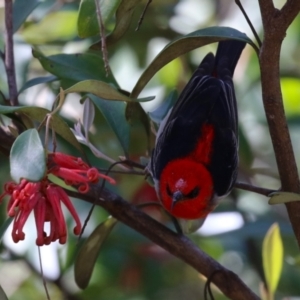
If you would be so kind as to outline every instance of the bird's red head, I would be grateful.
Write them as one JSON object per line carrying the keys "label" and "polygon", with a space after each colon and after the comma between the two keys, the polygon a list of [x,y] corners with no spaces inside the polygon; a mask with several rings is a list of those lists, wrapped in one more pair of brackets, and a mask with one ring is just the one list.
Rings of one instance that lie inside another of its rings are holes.
{"label": "bird's red head", "polygon": [[178,218],[189,219],[193,219],[204,218],[214,208],[212,199],[213,197],[213,182],[210,174],[203,164],[202,164],[190,159],[184,158],[183,159],[179,159],[169,162],[162,172],[160,180],[159,190],[160,198],[165,209],[172,215]]}

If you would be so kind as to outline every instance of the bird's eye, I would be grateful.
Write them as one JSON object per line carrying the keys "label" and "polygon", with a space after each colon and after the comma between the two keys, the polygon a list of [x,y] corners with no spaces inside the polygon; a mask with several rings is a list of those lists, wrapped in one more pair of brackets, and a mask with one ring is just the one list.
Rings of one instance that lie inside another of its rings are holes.
{"label": "bird's eye", "polygon": [[172,191],[170,189],[169,185],[167,185],[167,190],[166,188],[168,196],[172,197],[173,195]]}
{"label": "bird's eye", "polygon": [[198,196],[200,190],[199,187],[195,187],[194,189],[189,192],[186,196],[187,198],[192,199]]}

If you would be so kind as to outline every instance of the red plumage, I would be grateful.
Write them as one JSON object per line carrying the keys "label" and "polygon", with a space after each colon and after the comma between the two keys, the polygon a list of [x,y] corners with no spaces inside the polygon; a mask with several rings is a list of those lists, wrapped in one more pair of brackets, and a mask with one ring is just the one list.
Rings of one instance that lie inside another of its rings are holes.
{"label": "red plumage", "polygon": [[216,199],[225,196],[231,191],[237,175],[238,155],[238,132],[236,100],[232,78],[235,67],[245,44],[241,41],[220,41],[215,57],[212,53],[207,54],[182,92],[172,110],[161,124],[149,168],[155,182],[155,188],[164,208],[172,215],[179,218],[188,219],[204,218],[216,205]]}

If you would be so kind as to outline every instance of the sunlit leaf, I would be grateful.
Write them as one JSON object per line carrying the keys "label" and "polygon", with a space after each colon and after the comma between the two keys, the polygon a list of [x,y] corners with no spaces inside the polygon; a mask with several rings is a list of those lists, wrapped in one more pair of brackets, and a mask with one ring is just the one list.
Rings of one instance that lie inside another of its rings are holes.
{"label": "sunlit leaf", "polygon": [[[99,34],[99,25],[98,21],[96,5],[95,4],[95,0],[82,0],[80,5],[77,24],[78,35],[82,38],[93,36]],[[116,11],[121,0],[103,0],[99,2],[102,18],[104,26],[106,24],[107,20],[109,20]]]}
{"label": "sunlit leaf", "polygon": [[162,82],[165,87],[172,89],[177,85],[179,79],[182,75],[183,71],[184,72],[182,64],[180,59],[174,59],[162,68],[158,74],[158,75],[160,82]]}
{"label": "sunlit leaf", "polygon": [[95,94],[94,95],[107,100],[121,101],[130,102],[136,102],[134,101],[143,102],[144,102],[152,100],[156,97],[150,97],[137,99],[133,99],[121,93],[114,88],[110,85],[102,81],[92,80],[85,80],[80,82],[65,90],[65,94],[70,93],[76,92],[81,93],[79,92]]}
{"label": "sunlit leaf", "polygon": [[38,5],[38,4],[42,2],[41,0],[26,0],[28,1],[20,0],[15,0],[13,4],[13,32],[15,33],[25,21],[30,14]]}
{"label": "sunlit leaf", "polygon": [[109,219],[97,226],[91,235],[90,235],[82,246],[75,261],[74,269],[75,275],[75,280],[78,286],[82,289],[86,288],[90,280],[95,263],[101,249],[102,245],[117,222],[117,220],[111,217]]}
{"label": "sunlit leaf", "polygon": [[[0,114],[10,114],[15,112],[19,112],[22,113],[26,115],[31,119],[40,122],[42,122],[47,114],[51,112],[50,111],[44,108],[38,107],[29,107],[31,106],[25,107],[18,107],[4,106],[0,105]],[[81,147],[79,143],[70,129],[68,125],[59,115],[56,114],[52,116],[51,125],[57,134],[58,134],[64,139],[79,150],[80,151],[81,151]]]}
{"label": "sunlit leaf", "polygon": [[102,57],[101,55],[92,54],[88,53],[80,54],[60,54],[46,57],[40,52],[33,50],[33,56],[39,60],[42,65],[44,69],[60,78],[74,80],[72,81],[79,82],[84,80],[91,79],[98,80],[110,83],[118,88],[118,85],[111,72],[107,77]]}
{"label": "sunlit leaf", "polygon": [[25,28],[22,32],[22,35],[25,41],[31,44],[42,44],[59,40],[60,41],[66,41],[73,38],[77,35],[76,29],[77,15],[77,11],[63,11],[58,11],[47,14],[39,23],[30,25]]}
{"label": "sunlit leaf", "polygon": [[190,51],[205,45],[223,40],[230,39],[234,39],[244,41],[250,45],[255,46],[251,40],[243,33],[235,29],[227,27],[211,27],[199,30],[198,30],[180,38],[168,44],[156,57],[147,68],[141,76],[132,91],[131,96],[135,99],[143,89],[149,81],[156,73],[158,71],[167,64],[174,59]]}
{"label": "sunlit leaf", "polygon": [[36,129],[29,129],[24,132],[20,135],[16,139],[12,146],[10,154],[10,170],[11,176],[15,182],[19,182],[23,178],[24,178],[30,181],[40,181],[44,177],[46,170],[46,164],[45,151],[44,149],[38,133]]}
{"label": "sunlit leaf", "polygon": [[269,200],[269,204],[281,204],[285,203],[292,202],[300,201],[300,194],[288,192],[274,192],[269,195],[269,197],[272,197]]}
{"label": "sunlit leaf", "polygon": [[130,126],[127,121],[125,117],[125,110],[126,104],[123,102],[117,102],[104,100],[100,98],[90,94],[90,98],[98,109],[100,110],[110,126],[116,135],[126,155],[128,154],[130,134]]}
{"label": "sunlit leaf", "polygon": [[300,107],[299,103],[300,95],[300,79],[296,78],[282,78],[281,81],[281,86],[282,92],[285,111],[288,117],[289,116],[299,116],[300,114]]}
{"label": "sunlit leaf", "polygon": [[280,233],[280,229],[277,223],[274,223],[269,229],[263,241],[263,247],[262,251],[263,263],[264,272],[269,292],[272,296],[276,290],[278,284],[282,269],[283,259],[283,246],[281,237]]}
{"label": "sunlit leaf", "polygon": [[20,90],[19,93],[20,93],[27,89],[31,87],[39,84],[52,82],[57,80],[59,79],[55,76],[51,75],[52,76],[47,76],[34,78],[26,82]]}

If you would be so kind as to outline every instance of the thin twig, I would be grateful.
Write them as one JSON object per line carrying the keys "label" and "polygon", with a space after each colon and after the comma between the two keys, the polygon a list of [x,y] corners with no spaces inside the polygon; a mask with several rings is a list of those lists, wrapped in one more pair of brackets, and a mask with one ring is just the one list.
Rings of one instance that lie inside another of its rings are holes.
{"label": "thin twig", "polygon": [[148,0],[148,1],[144,9],[138,22],[137,26],[138,27],[134,30],[137,31],[140,29],[140,25],[141,26],[147,10],[149,6],[152,1],[153,0]]}
{"label": "thin twig", "polygon": [[268,189],[251,185],[246,183],[238,182],[236,182],[234,187],[240,189],[253,192],[259,194],[263,195],[267,197],[272,193],[278,191],[276,190]]}
{"label": "thin twig", "polygon": [[[134,175],[138,175],[145,176],[145,172],[138,171],[134,170],[122,171],[124,170],[111,170],[110,173],[115,174],[121,174]],[[103,172],[107,172],[108,169],[96,168],[100,171]]]}
{"label": "thin twig", "polygon": [[[96,202],[97,198],[96,197],[93,203],[92,202],[92,207],[91,207],[87,216],[84,222],[81,232],[79,236],[79,240],[80,239],[87,225],[89,220],[90,220],[92,213],[93,212],[96,205]],[[105,174],[107,177],[113,167],[117,165],[122,163],[122,161],[117,161],[119,162],[112,163],[106,172]],[[106,181],[107,180],[103,179],[99,190],[99,197],[98,199],[100,199],[101,193],[102,191],[105,187]]]}
{"label": "thin twig", "polygon": [[50,296],[49,293],[47,286],[47,285],[44,275],[42,263],[41,254],[40,247],[38,247],[38,254],[39,258],[40,270],[43,282],[44,287],[46,294],[48,300],[50,300]]}
{"label": "thin twig", "polygon": [[18,95],[15,70],[15,65],[13,47],[13,0],[5,0],[5,61],[5,68],[6,72],[9,91],[9,97],[11,106],[18,106]]}
{"label": "thin twig", "polygon": [[102,17],[100,5],[98,1],[99,0],[94,0],[95,2],[96,7],[97,11],[97,18],[99,27],[101,42],[101,49],[103,57],[104,65],[106,72],[106,76],[108,76],[110,69],[108,58],[108,54],[107,50],[106,39],[105,29]]}
{"label": "thin twig", "polygon": [[251,30],[255,37],[260,48],[262,45],[262,43],[255,29],[246,12],[243,7],[241,2],[239,1],[241,0],[235,0],[235,2],[243,14],[247,22],[251,29]]}

